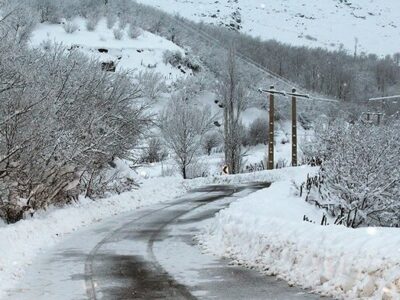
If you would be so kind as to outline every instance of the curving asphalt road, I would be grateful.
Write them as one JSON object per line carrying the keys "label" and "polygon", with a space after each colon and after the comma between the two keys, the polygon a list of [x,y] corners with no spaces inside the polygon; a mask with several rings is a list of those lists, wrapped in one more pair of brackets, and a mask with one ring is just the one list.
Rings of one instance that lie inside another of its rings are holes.
{"label": "curving asphalt road", "polygon": [[316,295],[310,294],[301,289],[290,287],[284,282],[272,277],[263,276],[256,271],[230,265],[229,261],[203,254],[193,239],[199,228],[219,211],[237,199],[269,185],[257,183],[243,186],[211,186],[196,190],[168,205],[160,205],[105,220],[100,220],[98,224],[72,235],[54,249],[42,255],[40,259],[33,264],[18,288],[9,292],[9,300],[54,299],[60,300],[85,299],[95,300],[163,299],[314,299],[321,299]]}

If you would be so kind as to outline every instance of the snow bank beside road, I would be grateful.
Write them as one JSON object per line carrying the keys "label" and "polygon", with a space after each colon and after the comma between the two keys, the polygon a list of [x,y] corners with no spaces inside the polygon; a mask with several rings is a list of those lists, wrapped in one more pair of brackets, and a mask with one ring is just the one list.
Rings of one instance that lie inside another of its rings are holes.
{"label": "snow bank beside road", "polygon": [[8,225],[0,228],[0,298],[2,298],[4,292],[15,284],[22,276],[26,268],[38,254],[54,245],[58,242],[66,235],[77,230],[82,227],[98,222],[105,218],[125,212],[131,211],[141,207],[170,200],[186,192],[181,179],[177,178],[166,178],[146,179],[138,190],[137,190],[94,201],[83,198],[76,204],[63,208],[54,209],[51,211],[39,213],[32,219],[24,220],[12,225]]}
{"label": "snow bank beside road", "polygon": [[400,299],[400,229],[388,228],[363,228],[354,230],[339,226],[321,226],[302,221],[305,214],[318,224],[322,216],[322,212],[295,195],[292,179],[297,180],[288,174],[288,178],[275,183],[269,188],[255,193],[234,203],[227,209],[220,212],[199,237],[200,242],[206,251],[233,259],[235,263],[254,267],[269,275],[277,275],[290,283],[302,286],[324,294],[347,299]]}
{"label": "snow bank beside road", "polygon": [[[62,208],[53,209],[46,212],[37,212],[34,218],[21,221],[16,224],[4,226],[0,221],[0,300],[6,290],[14,286],[17,281],[22,277],[28,265],[40,254],[62,240],[63,236],[78,230],[83,227],[99,222],[105,218],[131,211],[141,207],[171,200],[189,190],[209,184],[238,184],[259,181],[275,181],[288,176],[297,177],[302,177],[305,172],[313,172],[312,168],[306,167],[302,168],[292,168],[272,171],[230,176],[217,176],[184,181],[179,177],[156,177],[143,180],[140,189],[103,199],[93,201],[82,197],[78,203]],[[119,168],[123,175],[131,171],[122,163]]]}

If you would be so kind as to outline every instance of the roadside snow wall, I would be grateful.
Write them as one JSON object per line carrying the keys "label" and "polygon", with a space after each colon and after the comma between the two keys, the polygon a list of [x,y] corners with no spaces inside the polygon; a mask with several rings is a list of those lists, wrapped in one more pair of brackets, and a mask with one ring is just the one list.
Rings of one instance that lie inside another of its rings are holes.
{"label": "roadside snow wall", "polygon": [[[323,212],[312,206],[296,195],[293,180],[288,173],[288,179],[273,183],[271,187],[257,192],[230,205],[230,207],[220,212],[216,216],[198,237],[200,243],[206,252],[232,259],[234,263],[256,268],[268,275],[275,275],[289,282],[322,294],[344,299],[400,299],[400,228],[369,228],[351,229],[336,225],[319,226]],[[304,214],[316,224],[303,221]]]}

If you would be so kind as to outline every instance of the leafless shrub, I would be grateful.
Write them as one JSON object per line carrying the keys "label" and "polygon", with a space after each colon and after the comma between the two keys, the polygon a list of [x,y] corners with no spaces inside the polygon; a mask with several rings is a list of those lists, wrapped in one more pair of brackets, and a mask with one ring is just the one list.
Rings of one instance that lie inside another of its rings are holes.
{"label": "leafless shrub", "polygon": [[268,140],[268,120],[265,118],[258,118],[251,123],[250,126],[248,136],[249,134],[249,145],[267,144]]}
{"label": "leafless shrub", "polygon": [[130,23],[128,30],[128,36],[132,39],[136,39],[140,36],[142,35],[142,30],[138,27],[131,24]]}
{"label": "leafless shrub", "polygon": [[203,160],[199,159],[197,159],[187,167],[187,178],[192,179],[202,177],[206,177],[210,175],[209,166],[207,162]]}
{"label": "leafless shrub", "polygon": [[71,34],[75,32],[79,29],[79,26],[75,23],[72,21],[66,21],[62,26],[66,33]]}
{"label": "leafless shrub", "polygon": [[221,145],[222,143],[222,138],[219,133],[215,132],[211,132],[213,133],[206,134],[204,138],[203,145],[204,152],[208,155],[211,155],[213,149]]}
{"label": "leafless shrub", "polygon": [[86,29],[89,31],[93,31],[95,30],[97,25],[99,21],[99,20],[98,16],[92,15],[90,16],[89,16],[86,22]]}
{"label": "leafless shrub", "polygon": [[146,163],[150,163],[159,162],[163,160],[167,157],[168,154],[162,143],[162,141],[158,138],[151,138],[148,143],[148,145],[144,150],[141,156],[140,161]]}
{"label": "leafless shrub", "polygon": [[113,31],[114,38],[117,40],[121,40],[122,39],[124,34],[123,30],[122,30],[119,28],[115,28]]}
{"label": "leafless shrub", "polygon": [[164,77],[159,73],[152,71],[141,71],[136,77],[137,80],[142,93],[142,96],[146,98],[151,102],[156,101],[163,93],[167,91],[167,87],[166,86]]}
{"label": "leafless shrub", "polygon": [[114,26],[117,20],[116,15],[111,13],[108,13],[106,16],[106,24],[108,29],[112,29]]}

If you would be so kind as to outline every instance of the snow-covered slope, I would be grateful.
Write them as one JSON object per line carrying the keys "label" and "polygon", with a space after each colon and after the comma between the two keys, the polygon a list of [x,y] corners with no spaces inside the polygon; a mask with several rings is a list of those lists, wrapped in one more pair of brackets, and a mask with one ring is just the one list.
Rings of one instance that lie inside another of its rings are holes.
{"label": "snow-covered slope", "polygon": [[273,39],[294,45],[304,45],[314,47],[322,47],[330,49],[338,49],[342,43],[344,48],[353,53],[358,38],[358,52],[376,53],[382,55],[400,52],[400,1],[394,0],[286,0],[273,1],[252,0],[138,0],[141,3],[155,6],[171,13],[175,13],[193,20],[233,27],[254,36],[266,39]]}
{"label": "snow-covered slope", "polygon": [[119,40],[114,37],[114,29],[118,28],[117,24],[111,29],[107,28],[106,19],[100,20],[93,32],[86,29],[86,21],[81,18],[77,18],[72,21],[78,28],[74,33],[67,33],[61,24],[41,24],[36,27],[30,39],[31,46],[36,47],[44,47],[48,41],[53,42],[60,43],[70,48],[77,48],[87,55],[98,59],[103,62],[107,62],[112,61],[116,63],[117,69],[129,69],[137,72],[146,70],[153,71],[163,74],[167,80],[174,80],[178,78],[185,77],[189,75],[192,71],[186,69],[184,74],[181,70],[163,62],[163,54],[166,50],[173,51],[179,51],[184,55],[185,51],[170,41],[147,31],[142,30],[140,36],[134,39],[128,36],[128,28],[123,29],[123,37]]}

